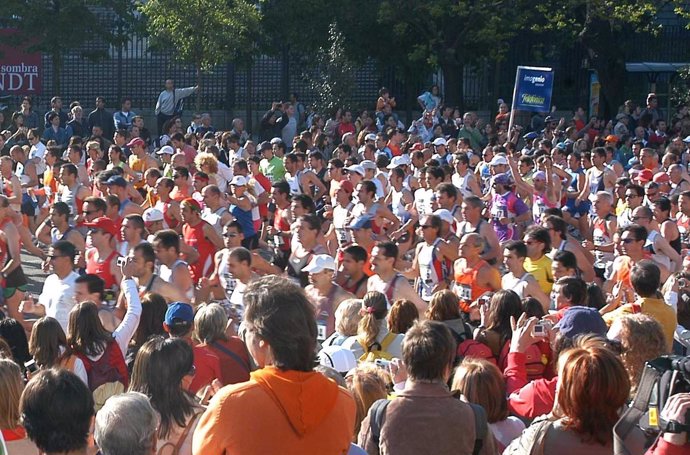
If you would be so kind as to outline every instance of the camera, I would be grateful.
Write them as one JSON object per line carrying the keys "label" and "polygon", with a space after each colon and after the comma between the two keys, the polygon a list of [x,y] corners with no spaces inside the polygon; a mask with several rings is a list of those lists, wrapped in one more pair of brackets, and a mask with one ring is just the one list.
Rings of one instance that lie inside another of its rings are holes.
{"label": "camera", "polygon": [[31,373],[35,373],[38,369],[38,367],[34,359],[32,359],[24,363],[24,366],[27,371]]}
{"label": "camera", "polygon": [[121,256],[117,258],[117,266],[120,267],[124,266],[126,263],[126,257]]}
{"label": "camera", "polygon": [[388,370],[391,363],[389,360],[381,359],[375,359],[375,361],[374,362],[376,366],[382,369]]}
{"label": "camera", "polygon": [[661,417],[661,412],[669,398],[678,393],[690,393],[690,357],[670,355],[660,357],[646,363],[635,397],[629,407],[623,414],[614,427],[614,453],[630,453],[626,447],[626,438],[630,436],[635,427],[641,428],[646,434],[655,436],[661,432],[672,433],[690,432],[690,411],[685,416],[685,424],[675,421],[667,421]]}

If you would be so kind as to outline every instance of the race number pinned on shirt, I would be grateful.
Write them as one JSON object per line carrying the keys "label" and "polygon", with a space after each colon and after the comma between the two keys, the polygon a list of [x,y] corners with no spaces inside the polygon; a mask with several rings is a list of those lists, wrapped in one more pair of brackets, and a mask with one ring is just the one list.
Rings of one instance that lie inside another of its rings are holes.
{"label": "race number pinned on shirt", "polygon": [[464,284],[460,284],[456,286],[456,292],[459,298],[464,301],[469,302],[473,301],[472,300],[472,291],[471,286]]}

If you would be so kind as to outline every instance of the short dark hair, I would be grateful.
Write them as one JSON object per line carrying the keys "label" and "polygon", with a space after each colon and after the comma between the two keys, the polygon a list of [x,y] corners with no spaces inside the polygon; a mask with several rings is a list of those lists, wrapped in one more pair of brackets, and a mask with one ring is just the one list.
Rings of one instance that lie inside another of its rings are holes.
{"label": "short dark hair", "polygon": [[350,245],[343,250],[343,254],[347,254],[351,256],[356,262],[365,262],[368,257],[366,250],[362,247],[358,245]]}
{"label": "short dark hair", "polygon": [[526,237],[529,237],[544,244],[543,253],[550,251],[551,247],[551,239],[547,229],[540,226],[532,225],[527,230],[525,234]]}
{"label": "short dark hair", "polygon": [[555,253],[553,258],[553,262],[557,262],[561,264],[565,268],[577,270],[578,268],[577,259],[574,253],[566,250],[562,250]]}
{"label": "short dark hair", "polygon": [[457,199],[458,195],[458,191],[456,187],[451,183],[450,183],[445,182],[440,184],[436,187],[436,191],[442,193],[444,193],[449,197],[453,199]]}
{"label": "short dark hair", "polygon": [[84,283],[87,285],[87,289],[89,294],[98,294],[101,301],[105,300],[104,299],[104,295],[105,287],[104,280],[99,276],[95,274],[87,274],[79,276],[75,281],[75,284]]}
{"label": "short dark hair", "polygon": [[272,187],[276,189],[279,193],[284,194],[290,194],[291,190],[290,191],[290,186],[288,182],[284,180],[280,180],[272,184]]}
{"label": "short dark hair", "polygon": [[397,259],[399,253],[399,249],[397,245],[393,242],[389,241],[385,241],[383,242],[378,242],[374,245],[382,252],[385,257],[389,258],[393,258]]}
{"label": "short dark hair", "polygon": [[317,328],[313,306],[302,289],[285,278],[272,275],[261,278],[249,284],[244,294],[245,310],[244,320],[249,330],[269,343],[274,359],[274,365],[281,370],[311,371],[314,365],[314,353],[316,345]]}
{"label": "short dark hair", "polygon": [[515,253],[518,258],[527,258],[527,249],[526,245],[523,241],[519,240],[514,241],[510,241],[505,244],[504,248],[508,250]]}
{"label": "short dark hair", "polygon": [[544,223],[548,223],[554,231],[558,232],[562,240],[567,240],[567,224],[563,218],[558,216],[553,215],[549,215],[544,218]]}
{"label": "short dark hair", "polygon": [[140,252],[145,262],[148,263],[150,262],[152,264],[152,268],[155,267],[156,259],[155,251],[153,247],[150,243],[146,242],[142,242],[134,247],[133,252]]}
{"label": "short dark hair", "polygon": [[429,320],[415,323],[407,332],[402,345],[403,357],[410,378],[417,380],[432,380],[445,379],[444,374],[452,367],[456,353],[456,342],[447,326],[441,322]]}
{"label": "short dark hair", "polygon": [[247,263],[247,265],[251,266],[252,260],[252,256],[251,252],[247,249],[243,247],[237,247],[230,250],[229,256],[237,260],[237,261]]}
{"label": "short dark hair", "polygon": [[180,240],[179,236],[177,232],[171,229],[167,229],[159,231],[155,234],[154,241],[154,245],[159,245],[165,249],[174,248],[179,254],[180,248]]}
{"label": "short dark hair", "polygon": [[573,277],[563,277],[556,282],[561,288],[562,295],[571,301],[572,306],[586,306],[588,297],[587,284],[582,279]]}
{"label": "short dark hair", "polygon": [[22,417],[22,422],[29,438],[42,452],[55,453],[63,453],[80,450],[86,447],[92,418],[94,414],[94,400],[91,392],[83,381],[73,373],[63,369],[40,370],[28,383],[21,397],[20,410]]}
{"label": "short dark hair", "polygon": [[74,176],[78,176],[78,170],[76,166],[74,164],[70,163],[66,163],[61,166],[62,170],[63,169],[69,174]]}
{"label": "short dark hair", "polygon": [[76,256],[76,247],[71,242],[64,240],[60,240],[52,244],[53,250],[59,252],[61,255],[68,256],[73,263]]}
{"label": "short dark hair", "polygon": [[54,212],[66,218],[70,217],[71,210],[68,204],[64,202],[60,201],[53,203],[53,208]]}
{"label": "short dark hair", "polygon": [[640,297],[654,297],[659,289],[661,278],[660,269],[655,263],[649,260],[643,260],[634,265],[630,273],[630,280],[634,290]]}
{"label": "short dark hair", "polygon": [[623,232],[627,231],[631,233],[638,241],[647,239],[648,232],[646,228],[638,224],[631,224],[626,227]]}
{"label": "short dark hair", "polygon": [[314,202],[312,198],[305,194],[298,194],[292,196],[291,200],[299,203],[307,212],[312,213],[315,211],[315,207]]}

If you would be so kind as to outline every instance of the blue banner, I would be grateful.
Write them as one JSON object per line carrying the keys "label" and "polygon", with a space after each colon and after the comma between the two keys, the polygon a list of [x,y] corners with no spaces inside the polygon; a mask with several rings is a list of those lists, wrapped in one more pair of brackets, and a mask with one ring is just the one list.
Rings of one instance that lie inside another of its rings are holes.
{"label": "blue banner", "polygon": [[553,86],[553,78],[554,74],[552,68],[525,67],[520,66],[517,69],[516,82],[513,103],[513,110],[540,112],[549,112],[551,108],[551,101]]}

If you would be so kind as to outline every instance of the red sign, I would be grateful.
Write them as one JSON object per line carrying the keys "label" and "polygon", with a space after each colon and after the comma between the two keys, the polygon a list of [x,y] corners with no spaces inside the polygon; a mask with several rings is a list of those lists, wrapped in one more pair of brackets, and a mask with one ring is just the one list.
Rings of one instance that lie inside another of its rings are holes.
{"label": "red sign", "polygon": [[13,47],[5,45],[0,45],[0,82],[0,95],[14,94],[15,95],[34,95],[41,94],[42,90],[43,66],[42,68],[41,53],[28,53],[21,46],[17,47]]}

